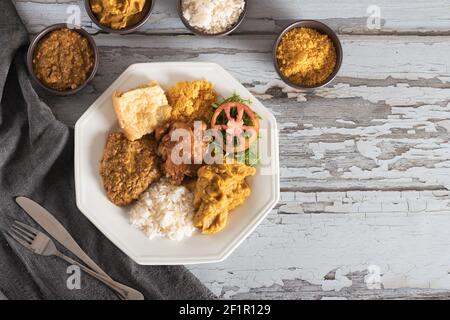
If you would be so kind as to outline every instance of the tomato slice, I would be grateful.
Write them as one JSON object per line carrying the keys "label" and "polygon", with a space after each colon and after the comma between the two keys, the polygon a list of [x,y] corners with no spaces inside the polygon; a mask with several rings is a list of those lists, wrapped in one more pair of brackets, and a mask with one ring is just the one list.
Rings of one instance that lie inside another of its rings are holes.
{"label": "tomato slice", "polygon": [[[221,130],[226,132],[226,144],[223,145],[224,151],[228,145],[232,144],[235,152],[242,152],[249,148],[257,139],[260,126],[259,121],[256,115],[250,107],[240,102],[226,102],[219,106],[214,113],[211,120],[211,129]],[[227,124],[217,124],[217,119],[223,111],[225,113],[227,120]],[[243,119],[245,113],[250,118],[252,125],[244,125]],[[237,116],[232,118],[231,114],[232,107],[237,109]],[[235,145],[236,139],[239,143]]]}

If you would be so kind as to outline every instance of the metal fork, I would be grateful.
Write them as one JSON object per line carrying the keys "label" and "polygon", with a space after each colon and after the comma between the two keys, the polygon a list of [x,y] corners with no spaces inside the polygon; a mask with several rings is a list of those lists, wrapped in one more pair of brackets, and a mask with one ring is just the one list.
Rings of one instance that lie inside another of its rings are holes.
{"label": "metal fork", "polygon": [[77,265],[85,272],[96,278],[108,286],[118,294],[122,299],[129,300],[143,300],[144,296],[139,291],[117,282],[97,273],[58,251],[54,243],[47,235],[32,227],[18,221],[15,221],[8,233],[15,240],[28,249],[37,254],[45,256],[55,256],[60,258],[72,265]]}

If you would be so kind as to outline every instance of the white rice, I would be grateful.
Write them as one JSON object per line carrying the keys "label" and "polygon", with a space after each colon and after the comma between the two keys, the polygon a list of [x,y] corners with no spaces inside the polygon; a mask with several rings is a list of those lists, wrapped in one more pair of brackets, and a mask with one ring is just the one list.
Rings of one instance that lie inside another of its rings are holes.
{"label": "white rice", "polygon": [[148,190],[142,194],[137,202],[129,211],[131,224],[144,232],[150,240],[156,237],[167,237],[173,240],[179,241],[192,235],[196,229],[192,221],[194,213],[193,200],[193,193],[183,186],[177,186],[171,185],[167,180],[164,179],[150,186]]}
{"label": "white rice", "polygon": [[182,0],[182,7],[183,15],[190,25],[196,28],[204,31],[208,33],[218,33],[226,31],[234,25],[239,19],[245,7],[245,0]]}

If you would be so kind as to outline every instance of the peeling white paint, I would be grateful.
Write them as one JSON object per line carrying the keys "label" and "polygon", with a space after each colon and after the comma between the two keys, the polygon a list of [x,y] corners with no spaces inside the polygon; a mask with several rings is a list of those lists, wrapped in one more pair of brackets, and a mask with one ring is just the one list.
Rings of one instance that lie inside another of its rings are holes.
{"label": "peeling white paint", "polygon": [[450,132],[450,120],[443,120],[438,122],[437,121],[437,125],[443,128],[448,132]]}
{"label": "peeling white paint", "polygon": [[290,122],[287,122],[283,123],[279,123],[278,126],[280,130],[283,130],[289,128],[295,128],[299,125],[296,123]]}
{"label": "peeling white paint", "polygon": [[314,154],[315,155],[310,158],[315,159],[323,159],[327,151],[336,151],[343,150],[347,147],[351,147],[355,145],[354,141],[352,140],[345,140],[344,142],[340,143],[324,143],[326,142],[311,143],[310,142],[309,147]]}
{"label": "peeling white paint", "polygon": [[381,149],[377,147],[377,145],[379,141],[377,140],[372,141],[364,140],[360,140],[356,142],[357,149],[362,155],[366,157],[374,160],[377,161],[377,157],[382,153]]}
{"label": "peeling white paint", "polygon": [[381,277],[381,271],[379,266],[375,265],[368,265],[367,270],[368,274],[364,276],[364,281],[367,286],[368,289],[381,289],[381,282],[382,284]]}
{"label": "peeling white paint", "polygon": [[318,89],[316,94],[322,97],[331,99],[342,98],[360,97],[373,103],[383,102],[392,106],[408,106],[422,103],[425,104],[435,104],[448,101],[450,96],[450,89],[435,88],[427,87],[412,87],[399,85],[383,87],[351,86],[348,84],[339,83],[331,88],[324,88]]}
{"label": "peeling white paint", "polygon": [[286,178],[304,178],[325,179],[331,177],[329,171],[324,169],[325,168],[318,167],[296,168],[291,168],[281,167],[280,170],[281,175]]}
{"label": "peeling white paint", "polygon": [[337,119],[336,122],[338,123],[351,125],[355,125],[356,123],[354,121],[339,119]]}
{"label": "peeling white paint", "polygon": [[349,287],[352,285],[352,281],[345,276],[348,272],[343,268],[338,268],[335,272],[335,279],[331,280],[324,280],[322,283],[322,289],[325,291],[338,291],[345,287]]}
{"label": "peeling white paint", "polygon": [[[374,181],[378,179],[391,180],[404,183],[416,181],[429,185],[441,186],[446,188],[450,186],[450,146],[449,139],[445,137],[435,138],[415,138],[421,132],[438,132],[439,128],[450,129],[450,103],[443,106],[427,104],[415,107],[391,107],[392,114],[386,118],[372,119],[373,125],[369,126],[343,127],[321,127],[304,124],[302,129],[295,130],[288,135],[294,139],[307,138],[326,136],[343,137],[336,142],[309,142],[307,147],[313,155],[310,159],[323,160],[338,159],[336,154],[341,151],[358,152],[361,156],[373,160],[371,167],[362,168],[355,164],[336,171],[335,175],[341,179]],[[301,177],[317,177],[317,167],[312,167],[308,175],[309,168],[301,168]],[[401,137],[391,137],[398,129],[407,133]],[[326,170],[324,161],[321,172]],[[422,163],[429,163],[425,168]],[[297,170],[293,168],[288,170]],[[290,177],[288,173],[286,177]]]}

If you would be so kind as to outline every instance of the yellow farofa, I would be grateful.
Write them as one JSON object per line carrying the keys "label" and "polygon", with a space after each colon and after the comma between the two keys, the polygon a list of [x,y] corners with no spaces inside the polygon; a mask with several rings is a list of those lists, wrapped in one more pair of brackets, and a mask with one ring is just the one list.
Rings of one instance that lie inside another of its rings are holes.
{"label": "yellow farofa", "polygon": [[276,56],[279,68],[282,74],[294,84],[308,86],[314,86],[323,83],[332,73],[336,65],[336,51],[332,41],[328,36],[320,33],[313,29],[301,27],[295,28],[287,32],[282,38],[277,48]]}
{"label": "yellow farofa", "polygon": [[217,96],[216,92],[214,90],[213,84],[205,80],[195,80],[193,81],[189,81],[179,82],[167,91],[167,96],[169,104],[172,108],[172,112],[171,117],[173,121],[191,122],[195,120],[208,120],[211,110],[211,105],[216,102]]}

